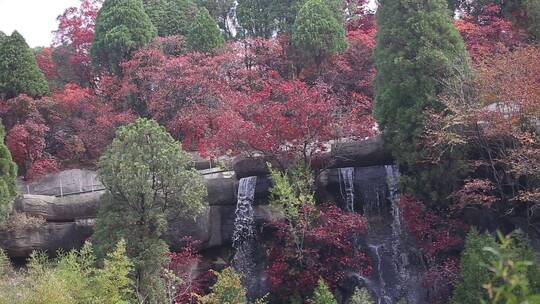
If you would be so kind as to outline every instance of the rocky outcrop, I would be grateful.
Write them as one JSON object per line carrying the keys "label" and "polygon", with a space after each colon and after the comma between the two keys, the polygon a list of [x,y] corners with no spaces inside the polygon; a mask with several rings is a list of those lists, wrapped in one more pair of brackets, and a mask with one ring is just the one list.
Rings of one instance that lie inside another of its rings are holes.
{"label": "rocky outcrop", "polygon": [[94,221],[90,220],[80,220],[72,222],[48,222],[38,227],[31,227],[20,229],[0,231],[0,245],[6,252],[9,256],[19,258],[28,257],[35,250],[44,251],[53,254],[59,249],[68,250],[75,248],[79,248],[91,235],[93,230]]}
{"label": "rocky outcrop", "polygon": [[92,218],[96,217],[101,197],[105,191],[98,191],[60,197],[41,195],[30,195],[26,194],[21,196],[15,201],[14,206],[15,210],[34,216],[42,218],[50,222],[65,222],[74,221],[79,219]]}
{"label": "rocky outcrop", "polygon": [[[384,144],[382,136],[376,136],[360,141],[347,141],[337,142],[330,145],[330,150],[328,153],[321,155],[319,161],[314,165],[319,167],[319,169],[330,168],[358,167],[375,166],[393,164],[393,159],[391,153]],[[267,167],[268,158],[262,156],[254,157],[241,156],[236,157],[232,162],[232,167],[237,177],[239,178],[251,176],[257,176],[269,174]],[[272,164],[276,166],[279,164]]]}

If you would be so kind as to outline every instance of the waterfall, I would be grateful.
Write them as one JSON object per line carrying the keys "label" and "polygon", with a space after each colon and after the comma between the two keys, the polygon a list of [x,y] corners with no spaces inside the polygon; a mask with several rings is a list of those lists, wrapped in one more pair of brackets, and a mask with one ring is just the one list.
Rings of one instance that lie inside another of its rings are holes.
{"label": "waterfall", "polygon": [[233,260],[233,264],[235,269],[242,274],[244,284],[249,293],[252,289],[253,283],[253,272],[255,265],[253,257],[254,243],[254,216],[253,205],[257,176],[240,179],[238,193],[237,207],[235,212],[235,216],[233,236],[232,240],[235,253]]}
{"label": "waterfall", "polygon": [[[354,189],[354,168],[349,167],[347,168],[340,168],[339,170],[340,188],[342,197],[345,199],[346,205],[346,210],[350,212],[355,212],[354,203],[355,196]],[[341,188],[342,184],[344,189]]]}

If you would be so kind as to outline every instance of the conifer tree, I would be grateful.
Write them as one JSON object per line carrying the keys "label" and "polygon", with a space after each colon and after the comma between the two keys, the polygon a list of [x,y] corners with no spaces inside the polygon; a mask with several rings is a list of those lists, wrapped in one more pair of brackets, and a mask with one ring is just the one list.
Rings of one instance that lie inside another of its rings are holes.
{"label": "conifer tree", "polygon": [[312,301],[313,304],[337,304],[337,302],[333,295],[331,291],[322,278],[318,280],[318,284],[314,292],[313,298]]}
{"label": "conifer tree", "polygon": [[214,272],[217,278],[216,283],[211,288],[211,293],[205,296],[200,298],[200,304],[220,304],[224,303],[235,304],[246,304],[247,302],[246,292],[241,281],[241,275],[231,268],[226,268],[220,272]]}
{"label": "conifer tree", "polygon": [[321,0],[309,0],[301,8],[295,21],[292,36],[293,45],[308,58],[312,58],[318,66],[326,56],[342,52],[347,48],[347,44],[345,34],[345,30],[341,21],[336,18],[336,14],[326,3]]}
{"label": "conifer tree", "polygon": [[40,97],[49,93],[48,84],[42,72],[38,67],[33,51],[30,49],[25,40],[17,31],[14,31],[11,36],[0,35],[0,48],[0,99],[9,99],[15,97],[20,94],[25,94],[34,97]]}
{"label": "conifer tree", "polygon": [[124,60],[129,59],[133,52],[151,41],[156,36],[157,32],[149,17],[144,10],[142,0],[105,0],[96,18],[95,35],[91,50],[92,62],[98,67],[118,75],[121,73],[120,64]]}
{"label": "conifer tree", "polygon": [[463,79],[467,74],[468,57],[462,38],[454,26],[447,2],[443,0],[412,1],[382,0],[377,13],[377,42],[375,57],[377,73],[375,87],[375,116],[394,155],[404,174],[405,185],[408,191],[430,204],[445,199],[460,180],[460,174],[464,174],[466,170],[461,165],[459,151],[454,151],[435,166],[426,164],[422,161],[424,157],[421,142],[424,123],[424,111],[442,111],[444,106],[436,99],[448,84]]}
{"label": "conifer tree", "polygon": [[376,304],[366,288],[356,288],[349,302],[349,304]]}
{"label": "conifer tree", "polygon": [[98,174],[107,190],[107,197],[99,212],[94,241],[98,255],[111,251],[120,238],[126,239],[126,249],[134,265],[134,281],[138,288],[139,294],[148,303],[163,303],[165,294],[164,286],[161,277],[161,269],[165,261],[165,254],[168,249],[164,241],[160,238],[166,229],[168,220],[183,215],[198,215],[203,209],[202,199],[206,196],[206,188],[201,177],[196,170],[191,168],[191,158],[167,132],[153,120],[139,119],[132,124],[119,128],[116,137],[109,148],[100,159],[98,165]]}
{"label": "conifer tree", "polygon": [[208,53],[220,48],[224,43],[224,39],[216,23],[210,15],[206,8],[202,8],[198,12],[192,25],[191,26],[186,38],[188,46],[193,50]]}
{"label": "conifer tree", "polygon": [[13,201],[16,195],[16,185],[17,169],[16,165],[13,161],[10,152],[4,142],[5,133],[3,125],[0,122],[0,193],[0,224],[4,223],[8,217],[11,210]]}
{"label": "conifer tree", "polygon": [[184,36],[187,34],[197,12],[197,5],[191,0],[145,0],[145,9],[155,27],[156,27],[158,35],[163,37],[175,35],[180,35]]}
{"label": "conifer tree", "polygon": [[103,269],[98,270],[96,279],[100,292],[110,303],[123,304],[129,304],[133,297],[133,283],[130,276],[133,269],[133,265],[127,256],[126,249],[126,243],[122,238],[116,246],[115,250],[109,253],[104,261]]}

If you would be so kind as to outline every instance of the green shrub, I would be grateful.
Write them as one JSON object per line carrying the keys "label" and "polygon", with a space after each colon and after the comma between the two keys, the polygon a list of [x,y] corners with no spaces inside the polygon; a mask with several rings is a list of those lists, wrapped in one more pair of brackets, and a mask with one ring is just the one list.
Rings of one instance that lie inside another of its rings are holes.
{"label": "green shrub", "polygon": [[71,251],[67,253],[60,253],[56,259],[50,260],[46,254],[37,252],[31,255],[27,270],[12,271],[7,275],[0,275],[0,303],[25,304],[117,304],[132,303],[133,286],[128,275],[131,270],[131,265],[125,254],[125,245],[122,240],[117,246],[116,250],[109,255],[105,262],[105,267],[99,270],[94,267],[95,261],[90,244],[86,244],[80,251]]}
{"label": "green shrub", "polygon": [[[536,263],[531,263],[536,260],[536,255],[534,250],[530,246],[525,238],[515,235],[510,240],[510,237],[501,238],[501,243],[497,242],[495,238],[488,234],[481,234],[476,229],[472,229],[468,234],[465,245],[465,249],[462,254],[460,266],[462,280],[456,287],[453,294],[452,303],[459,304],[476,304],[484,302],[493,303],[504,303],[502,302],[490,302],[489,295],[484,285],[491,282],[492,289],[495,290],[499,286],[497,282],[502,282],[507,278],[500,278],[501,273],[503,265],[507,271],[515,271],[515,278],[519,280],[526,280],[527,289],[532,293],[540,292],[540,266]],[[528,261],[526,267],[513,267],[519,265],[524,265],[522,261]],[[523,283],[515,283],[519,286]],[[515,264],[511,268],[510,264]],[[504,266],[505,262],[509,265]]]}
{"label": "green shrub", "polygon": [[211,288],[211,293],[205,296],[200,298],[200,303],[203,304],[243,304],[247,303],[246,292],[241,283],[241,276],[231,268],[226,268],[220,272],[213,272],[217,277],[217,281]]}

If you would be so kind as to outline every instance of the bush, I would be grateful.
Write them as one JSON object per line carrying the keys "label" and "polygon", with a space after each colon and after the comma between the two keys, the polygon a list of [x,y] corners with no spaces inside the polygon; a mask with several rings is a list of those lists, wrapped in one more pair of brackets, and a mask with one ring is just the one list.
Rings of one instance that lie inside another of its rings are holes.
{"label": "bush", "polygon": [[[494,237],[488,234],[482,234],[472,228],[467,237],[465,247],[461,260],[461,282],[457,285],[451,303],[460,304],[475,304],[483,302],[494,303],[512,303],[514,296],[518,297],[540,292],[540,268],[536,262],[536,253],[530,246],[527,240],[517,235],[500,238],[500,243],[496,241]],[[509,302],[501,300],[506,298]],[[499,297],[494,295],[500,293]]]}
{"label": "bush", "polygon": [[59,253],[59,257],[52,261],[43,253],[36,252],[32,255],[28,265],[28,270],[12,271],[9,276],[0,276],[0,303],[25,304],[123,304],[132,303],[133,285],[128,275],[131,270],[131,264],[125,254],[125,243],[121,241],[114,252],[110,253],[105,262],[106,267],[97,270],[94,266],[94,259],[90,244],[86,244],[80,251],[71,251],[67,253]]}

